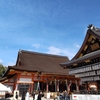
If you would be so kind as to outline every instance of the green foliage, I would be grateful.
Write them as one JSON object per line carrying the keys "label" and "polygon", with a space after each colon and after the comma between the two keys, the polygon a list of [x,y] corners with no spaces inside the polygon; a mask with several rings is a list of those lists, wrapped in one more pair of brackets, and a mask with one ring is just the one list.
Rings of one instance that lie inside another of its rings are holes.
{"label": "green foliage", "polygon": [[0,66],[0,78],[2,77],[2,73],[3,75],[7,69],[7,67],[2,65],[1,63]]}

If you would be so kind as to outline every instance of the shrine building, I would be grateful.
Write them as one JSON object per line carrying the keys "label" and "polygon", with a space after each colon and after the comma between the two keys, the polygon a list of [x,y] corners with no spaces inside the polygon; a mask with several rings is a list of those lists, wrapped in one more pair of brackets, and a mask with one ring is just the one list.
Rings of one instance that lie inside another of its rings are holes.
{"label": "shrine building", "polygon": [[[35,52],[23,50],[19,50],[18,55],[16,62],[17,63],[13,66],[8,66],[8,68],[6,72],[0,80],[0,82],[6,85],[11,87],[12,91],[17,90],[19,90],[20,94],[24,91],[25,93],[28,89],[30,92],[30,93],[34,91],[33,90],[49,91],[52,92],[68,90],[76,90],[80,80],[79,78],[75,78],[75,76],[71,75],[69,75],[69,69],[65,69],[60,66],[60,63],[67,62],[69,61],[68,57],[64,56],[48,54]],[[70,87],[70,83],[73,82],[74,84],[74,85]]]}
{"label": "shrine building", "polygon": [[87,90],[100,90],[100,28],[97,28],[91,24],[91,25],[88,26],[88,30],[87,30],[85,38],[81,47],[77,53],[71,60],[66,62],[60,63],[61,66],[66,69],[67,68],[69,68],[69,74],[71,75],[75,75],[76,78],[81,78],[81,84],[83,84]]}

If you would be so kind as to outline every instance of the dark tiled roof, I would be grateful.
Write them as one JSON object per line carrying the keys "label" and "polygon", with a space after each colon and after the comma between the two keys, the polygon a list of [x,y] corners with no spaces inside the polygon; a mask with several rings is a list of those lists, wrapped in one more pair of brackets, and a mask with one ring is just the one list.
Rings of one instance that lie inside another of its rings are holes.
{"label": "dark tiled roof", "polygon": [[93,28],[95,29],[91,29],[96,35],[100,36],[100,28]]}
{"label": "dark tiled roof", "polygon": [[[66,69],[66,70],[61,67],[60,64],[60,63],[69,61],[68,57],[64,56],[55,55],[40,53],[28,51],[23,50],[19,51],[18,56],[18,57],[16,65],[17,66],[11,67],[8,68],[19,70],[26,71],[36,71],[46,73],[55,74],[59,74],[68,75],[68,69]],[[18,64],[19,60],[21,62],[20,64],[22,65],[18,66]]]}
{"label": "dark tiled roof", "polygon": [[91,24],[87,27],[90,29],[87,29],[92,31],[99,36],[100,36],[100,28],[98,28],[94,26]]}
{"label": "dark tiled roof", "polygon": [[67,67],[77,63],[85,62],[83,61],[87,60],[91,59],[89,60],[100,57],[100,50],[97,50],[97,51],[87,54],[77,59],[69,61],[70,62],[66,62],[59,64],[62,66],[66,66],[67,64]]}

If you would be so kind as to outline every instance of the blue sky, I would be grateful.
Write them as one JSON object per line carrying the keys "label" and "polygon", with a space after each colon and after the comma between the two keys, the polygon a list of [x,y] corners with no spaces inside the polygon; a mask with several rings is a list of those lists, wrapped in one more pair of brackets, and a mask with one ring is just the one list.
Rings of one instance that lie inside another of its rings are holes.
{"label": "blue sky", "polygon": [[68,56],[70,60],[78,51],[83,42],[87,29],[88,24],[92,24],[97,27],[100,27],[100,0],[0,0],[0,63],[1,63],[6,66],[10,65],[14,65],[16,62],[17,56],[19,49],[24,50],[28,50],[36,52],[46,53],[67,56]]}

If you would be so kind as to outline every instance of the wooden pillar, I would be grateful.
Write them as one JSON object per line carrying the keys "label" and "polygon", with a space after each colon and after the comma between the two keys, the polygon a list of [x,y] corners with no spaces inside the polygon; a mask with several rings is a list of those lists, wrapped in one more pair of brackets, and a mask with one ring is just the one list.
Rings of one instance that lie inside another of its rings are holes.
{"label": "wooden pillar", "polygon": [[61,90],[63,90],[63,81],[61,79]]}
{"label": "wooden pillar", "polygon": [[71,80],[68,86],[68,92],[70,92],[70,87],[72,83],[72,82]]}
{"label": "wooden pillar", "polygon": [[63,85],[63,81],[62,79],[61,86],[61,90],[63,91],[64,90]]}
{"label": "wooden pillar", "polygon": [[32,92],[34,89],[34,74],[32,74],[32,83],[33,81],[32,88]]}
{"label": "wooden pillar", "polygon": [[57,91],[57,87],[56,80],[55,78],[55,93]]}
{"label": "wooden pillar", "polygon": [[57,82],[57,91],[59,91],[59,79]]}
{"label": "wooden pillar", "polygon": [[46,92],[48,92],[49,91],[48,80],[46,83]]}
{"label": "wooden pillar", "polygon": [[16,81],[14,85],[14,90],[18,90],[18,86],[20,83],[19,82],[21,74],[19,73],[13,78],[16,78]]}
{"label": "wooden pillar", "polygon": [[77,79],[76,82],[76,89],[78,92],[79,89]]}
{"label": "wooden pillar", "polygon": [[18,90],[18,83],[15,83],[15,90]]}
{"label": "wooden pillar", "polygon": [[17,74],[15,78],[16,78],[15,85],[14,83],[15,87],[14,85],[14,90],[18,90],[18,83],[16,83],[20,80],[19,79],[20,74]]}
{"label": "wooden pillar", "polygon": [[67,89],[66,90],[68,91],[68,83],[66,78],[65,83],[66,81],[66,87]]}
{"label": "wooden pillar", "polygon": [[31,83],[30,86],[30,91],[32,94],[33,90],[33,83]]}

